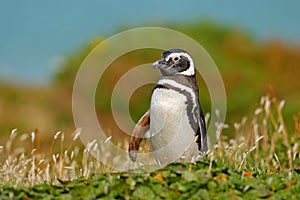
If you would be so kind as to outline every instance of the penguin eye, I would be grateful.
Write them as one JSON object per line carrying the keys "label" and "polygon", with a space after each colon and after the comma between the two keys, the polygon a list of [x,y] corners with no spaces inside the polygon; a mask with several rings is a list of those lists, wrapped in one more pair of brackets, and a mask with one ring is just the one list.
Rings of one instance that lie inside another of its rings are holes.
{"label": "penguin eye", "polygon": [[180,59],[178,57],[174,57],[173,59],[174,61],[178,61]]}

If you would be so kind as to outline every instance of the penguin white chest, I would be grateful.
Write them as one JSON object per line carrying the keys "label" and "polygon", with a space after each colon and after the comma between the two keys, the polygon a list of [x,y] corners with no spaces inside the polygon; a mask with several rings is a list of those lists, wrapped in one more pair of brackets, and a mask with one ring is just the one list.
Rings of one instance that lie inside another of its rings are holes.
{"label": "penguin white chest", "polygon": [[[183,116],[183,112],[186,112],[186,106],[185,104],[186,98],[185,96],[168,89],[156,89],[152,94],[150,110],[151,121],[150,122],[150,132],[151,136],[154,136],[160,132],[164,129],[164,134],[165,132],[164,139],[166,140],[173,135],[173,130],[180,125]],[[169,129],[171,131],[165,131]]]}
{"label": "penguin white chest", "polygon": [[[154,156],[159,165],[165,165],[172,162],[178,160],[181,156],[185,155],[185,152],[191,147],[194,142],[195,138],[195,134],[189,123],[188,115],[187,110],[187,101],[186,96],[176,91],[162,88],[163,89],[158,89],[154,90],[151,100],[150,114],[151,118],[150,123],[150,133],[151,137],[150,139],[153,150]],[[193,155],[189,155],[189,157],[194,156],[197,152],[197,145],[193,145],[192,152]]]}

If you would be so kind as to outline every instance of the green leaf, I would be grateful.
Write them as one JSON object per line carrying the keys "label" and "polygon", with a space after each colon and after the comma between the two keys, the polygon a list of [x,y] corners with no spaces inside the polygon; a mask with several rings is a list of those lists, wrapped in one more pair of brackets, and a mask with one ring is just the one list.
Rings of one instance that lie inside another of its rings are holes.
{"label": "green leaf", "polygon": [[197,181],[197,175],[195,173],[188,171],[183,171],[182,176],[182,177],[186,182]]}
{"label": "green leaf", "polygon": [[137,189],[133,192],[133,197],[137,199],[142,199],[140,200],[146,199],[144,200],[156,199],[156,195],[154,193],[150,188],[146,186],[141,185],[135,188]]}
{"label": "green leaf", "polygon": [[266,180],[267,183],[271,190],[274,191],[278,190],[286,188],[285,187],[285,186],[283,182],[279,176],[277,175],[273,175],[269,177]]}

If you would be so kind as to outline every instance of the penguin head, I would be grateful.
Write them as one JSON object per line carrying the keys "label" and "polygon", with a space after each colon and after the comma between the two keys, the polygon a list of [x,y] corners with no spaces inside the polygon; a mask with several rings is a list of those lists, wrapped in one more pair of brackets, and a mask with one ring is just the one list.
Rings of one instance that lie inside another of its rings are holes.
{"label": "penguin head", "polygon": [[185,50],[179,49],[170,49],[172,50],[167,50],[162,53],[161,59],[153,63],[152,67],[155,69],[160,69],[161,73],[166,76],[176,75],[180,74],[181,75],[191,76],[195,75],[194,63],[191,57]]}

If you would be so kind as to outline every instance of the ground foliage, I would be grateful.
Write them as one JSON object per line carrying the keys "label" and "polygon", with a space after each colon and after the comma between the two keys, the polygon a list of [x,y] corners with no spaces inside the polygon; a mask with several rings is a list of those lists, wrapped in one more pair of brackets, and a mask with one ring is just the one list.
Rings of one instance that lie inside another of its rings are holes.
{"label": "ground foliage", "polygon": [[16,199],[56,199],[120,199],[300,199],[300,171],[298,170],[288,173],[269,173],[254,171],[249,172],[245,171],[239,172],[228,169],[217,159],[212,162],[212,168],[209,160],[200,161],[195,164],[182,164],[176,163],[159,170],[148,173],[118,173],[94,174],[88,179],[82,178],[72,181],[63,181],[58,185],[52,185],[47,183],[36,185],[32,187],[6,187],[2,188],[0,198],[5,199],[13,198]]}

